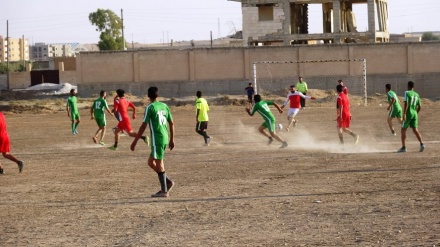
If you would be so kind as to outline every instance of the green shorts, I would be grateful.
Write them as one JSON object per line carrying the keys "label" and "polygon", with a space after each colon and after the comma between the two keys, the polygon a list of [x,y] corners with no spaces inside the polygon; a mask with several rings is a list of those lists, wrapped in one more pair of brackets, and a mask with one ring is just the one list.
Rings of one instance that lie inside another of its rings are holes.
{"label": "green shorts", "polygon": [[402,124],[402,128],[407,129],[408,127],[413,128],[418,128],[418,118],[412,118],[410,119],[406,119],[406,121],[403,121]]}
{"label": "green shorts", "polygon": [[106,126],[106,119],[104,118],[95,118],[95,121],[99,127],[103,127]]}
{"label": "green shorts", "polygon": [[75,120],[79,120],[80,118],[79,112],[75,113],[70,112],[72,113],[70,113],[70,118],[72,121]]}
{"label": "green shorts", "polygon": [[275,132],[276,128],[276,122],[274,121],[266,121],[261,125],[266,128],[271,132]]}
{"label": "green shorts", "polygon": [[151,151],[150,156],[157,160],[163,160],[165,152],[165,150],[168,144],[164,144],[166,145],[152,145],[151,147]]}
{"label": "green shorts", "polygon": [[402,110],[400,109],[391,108],[391,110],[389,112],[388,116],[391,118],[402,118]]}

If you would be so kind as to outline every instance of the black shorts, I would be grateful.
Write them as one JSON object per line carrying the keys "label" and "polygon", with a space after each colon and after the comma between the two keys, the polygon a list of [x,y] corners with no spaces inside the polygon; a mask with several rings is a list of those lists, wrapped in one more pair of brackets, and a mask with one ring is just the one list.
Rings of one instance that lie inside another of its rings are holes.
{"label": "black shorts", "polygon": [[252,95],[248,95],[248,102],[251,103],[253,102],[253,98]]}
{"label": "black shorts", "polygon": [[208,127],[208,121],[200,121],[202,122],[197,122],[196,126],[196,130],[198,131],[202,130],[206,130]]}

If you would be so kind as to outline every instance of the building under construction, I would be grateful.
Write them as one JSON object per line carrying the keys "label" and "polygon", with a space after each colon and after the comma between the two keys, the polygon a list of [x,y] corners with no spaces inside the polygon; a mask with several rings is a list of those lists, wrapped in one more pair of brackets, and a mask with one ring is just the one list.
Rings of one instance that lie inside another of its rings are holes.
{"label": "building under construction", "polygon": [[[245,46],[262,45],[281,45],[304,44],[322,43],[381,42],[389,42],[388,0],[228,0],[242,3],[243,24],[243,37]],[[309,19],[309,6],[312,4],[318,4],[322,6],[322,21],[323,33],[309,33],[309,21],[316,21]],[[368,24],[367,30],[363,32],[359,32],[356,24],[356,18],[352,7],[356,4],[367,4]]]}

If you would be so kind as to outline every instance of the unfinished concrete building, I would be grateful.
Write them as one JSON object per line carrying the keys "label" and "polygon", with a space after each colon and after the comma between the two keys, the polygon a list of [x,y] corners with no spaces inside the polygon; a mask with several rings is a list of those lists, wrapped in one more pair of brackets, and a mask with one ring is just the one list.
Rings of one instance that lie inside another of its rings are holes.
{"label": "unfinished concrete building", "polygon": [[[389,42],[388,0],[228,0],[242,3],[243,24],[243,37],[245,46],[264,45],[281,45],[304,44],[322,43],[379,42]],[[318,4],[322,6],[322,33],[309,33],[309,21],[317,21],[309,19],[309,5]],[[367,4],[366,9],[368,13],[368,26],[366,31],[359,32],[357,27],[356,20],[353,10],[354,4]]]}

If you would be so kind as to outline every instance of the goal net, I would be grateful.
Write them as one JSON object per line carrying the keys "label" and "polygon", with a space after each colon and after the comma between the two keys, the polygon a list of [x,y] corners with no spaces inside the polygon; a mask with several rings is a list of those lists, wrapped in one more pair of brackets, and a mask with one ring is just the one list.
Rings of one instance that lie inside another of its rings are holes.
{"label": "goal net", "polygon": [[352,59],[350,60],[325,60],[303,61],[267,61],[255,62],[253,65],[253,72],[254,86],[256,93],[264,95],[274,95],[285,96],[288,90],[290,85],[296,85],[299,76],[303,77],[303,81],[307,82],[308,89],[316,89],[334,93],[339,79],[343,80],[344,84],[349,90],[349,94],[354,95],[362,96],[365,106],[367,103],[366,68],[366,59]]}

